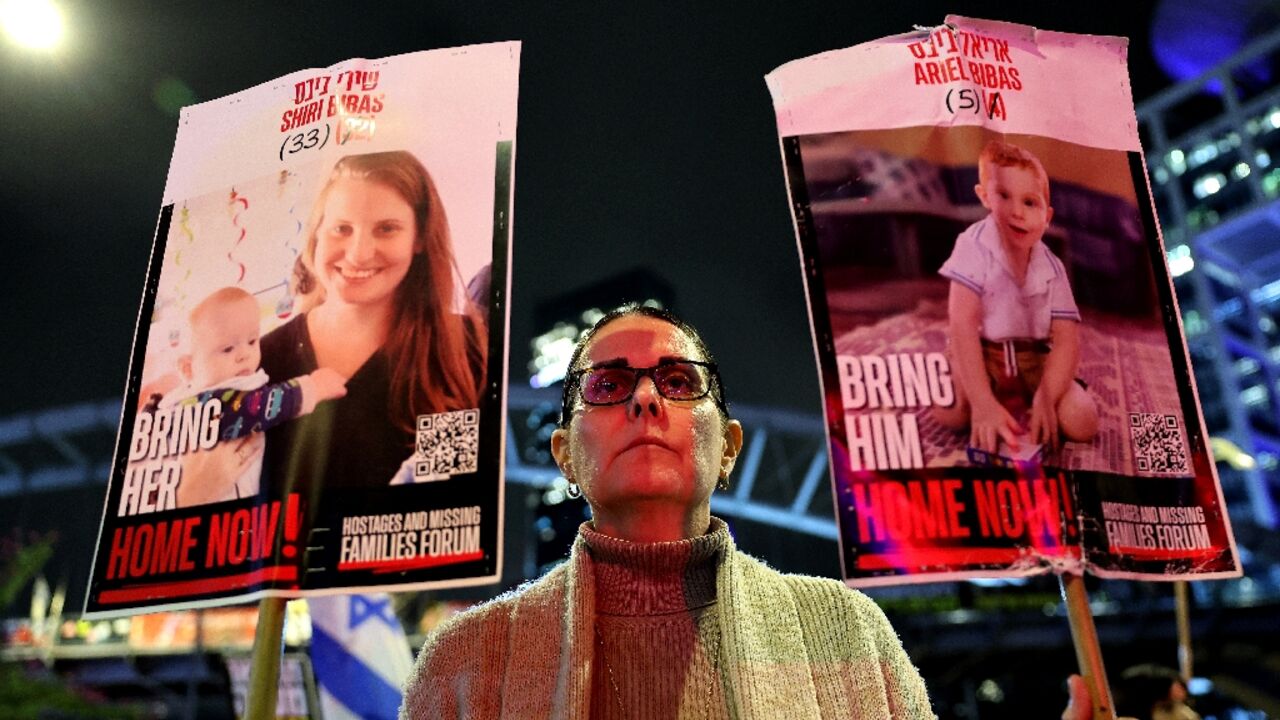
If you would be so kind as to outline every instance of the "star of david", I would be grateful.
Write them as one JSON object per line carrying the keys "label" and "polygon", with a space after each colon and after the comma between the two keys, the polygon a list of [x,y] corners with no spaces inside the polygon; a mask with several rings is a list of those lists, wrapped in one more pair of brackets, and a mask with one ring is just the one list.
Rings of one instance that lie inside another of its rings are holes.
{"label": "star of david", "polygon": [[370,618],[378,619],[395,629],[400,629],[400,625],[391,608],[391,599],[388,595],[380,599],[370,598],[354,594],[350,597],[349,608],[349,629],[353,630]]}

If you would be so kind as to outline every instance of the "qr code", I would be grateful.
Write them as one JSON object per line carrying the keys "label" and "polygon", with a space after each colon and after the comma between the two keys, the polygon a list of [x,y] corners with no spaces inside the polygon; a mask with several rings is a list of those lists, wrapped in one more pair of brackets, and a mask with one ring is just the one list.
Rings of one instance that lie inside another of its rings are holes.
{"label": "qr code", "polygon": [[479,427],[479,411],[475,409],[420,415],[417,420],[417,436],[414,469],[415,478],[437,478],[477,471]]}
{"label": "qr code", "polygon": [[1177,417],[1173,415],[1149,413],[1129,413],[1130,431],[1137,470],[1146,473],[1160,474],[1189,473],[1187,452]]}

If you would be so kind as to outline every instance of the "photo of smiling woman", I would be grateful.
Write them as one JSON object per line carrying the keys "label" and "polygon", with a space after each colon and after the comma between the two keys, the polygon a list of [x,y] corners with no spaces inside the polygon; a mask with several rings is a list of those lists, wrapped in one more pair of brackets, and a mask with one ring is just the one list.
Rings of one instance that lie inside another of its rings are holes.
{"label": "photo of smiling woman", "polygon": [[[345,156],[337,162],[315,200],[302,249],[294,268],[293,284],[301,313],[261,338],[262,367],[270,377],[294,377],[324,366],[346,378],[346,395],[299,420],[267,431],[261,485],[274,497],[297,491],[310,498],[323,487],[385,487],[414,450],[415,419],[422,415],[477,407],[484,376],[486,344],[484,323],[469,302],[458,300],[459,279],[446,213],[430,173],[412,153],[395,151]],[[224,461],[237,462],[230,452]]]}

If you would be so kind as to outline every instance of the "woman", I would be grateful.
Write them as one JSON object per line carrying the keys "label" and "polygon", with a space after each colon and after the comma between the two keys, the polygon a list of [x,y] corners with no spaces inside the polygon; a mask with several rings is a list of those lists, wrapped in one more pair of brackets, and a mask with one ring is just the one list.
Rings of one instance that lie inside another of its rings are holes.
{"label": "woman", "polygon": [[726,481],[744,442],[741,425],[729,417],[714,362],[696,330],[664,311],[630,305],[605,315],[578,343],[565,384],[561,424],[552,437],[552,452],[562,472],[587,498],[594,520],[583,524],[568,561],[535,582],[453,618],[429,638],[406,690],[403,716],[429,718],[720,718],[933,717],[923,683],[880,610],[867,597],[832,580],[781,574],[736,550],[724,522],[710,515],[710,494]]}
{"label": "woman", "polygon": [[1115,688],[1115,705],[1117,713],[1142,720],[1200,720],[1200,715],[1187,704],[1189,694],[1186,683],[1176,670],[1154,664],[1143,664],[1130,667],[1125,670]]}
{"label": "woman", "polygon": [[[461,316],[456,309],[457,272],[446,215],[430,173],[411,153],[399,151],[346,156],[338,161],[314,203],[304,247],[295,267],[294,288],[303,312],[261,338],[262,367],[270,378],[291,378],[326,366],[347,379],[345,397],[320,404],[312,414],[267,431],[262,484],[273,497],[299,491],[311,497],[323,487],[386,486],[414,450],[415,420],[419,415],[477,407],[484,381],[485,345],[477,331],[483,327],[469,306]],[[224,465],[235,461],[224,454]]]}

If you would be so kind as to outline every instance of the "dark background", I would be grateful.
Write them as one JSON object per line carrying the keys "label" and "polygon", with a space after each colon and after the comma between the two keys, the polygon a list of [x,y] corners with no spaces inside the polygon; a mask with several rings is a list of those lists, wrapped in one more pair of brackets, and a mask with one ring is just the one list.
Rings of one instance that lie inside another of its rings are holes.
{"label": "dark background", "polygon": [[[523,40],[514,201],[511,384],[524,383],[538,309],[573,291],[644,266],[671,285],[676,310],[701,329],[719,358],[731,401],[819,417],[820,397],[766,73],[787,61],[940,22],[948,12],[1025,23],[1056,31],[1129,36],[1132,88],[1139,103],[1171,84],[1154,61],[1151,39],[1154,2],[868,2],[799,0],[766,5],[442,2],[363,4],[351,2],[200,3],[81,2],[61,2],[68,26],[66,45],[52,55],[26,51],[0,37],[0,248],[0,420],[42,409],[122,397],[147,264],[181,106],[220,97],[305,68],[427,49],[506,40]],[[970,583],[892,588],[877,595],[930,684],[936,710],[944,716],[987,717],[1058,716],[1062,678],[1074,665],[1053,579],[1044,579],[1012,590]],[[99,490],[88,486],[5,499],[0,530],[10,531],[7,518],[60,529],[57,546],[74,611],[81,596],[101,510]],[[1274,624],[1274,606],[1236,607],[1215,604],[1196,613],[1197,638],[1212,628],[1212,645],[1196,661],[1264,687],[1275,686],[1275,645],[1257,629]],[[1111,670],[1153,659],[1172,664],[1173,632],[1167,584],[1133,583],[1111,595],[1135,609],[1101,628]],[[1272,0],[1167,0],[1161,5],[1206,10],[1169,39],[1204,45],[1237,15],[1275,4]],[[797,533],[789,555],[801,564],[827,547]]]}
{"label": "dark background", "polygon": [[1133,88],[1139,100],[1166,86],[1147,43],[1151,3],[791,2],[762,7],[656,4],[635,8],[621,4],[442,2],[369,5],[350,3],[65,3],[67,43],[55,54],[32,53],[6,43],[0,51],[0,207],[4,208],[5,271],[0,282],[0,379],[0,416],[122,394],[145,272],[181,105],[216,98],[303,68],[327,66],[350,57],[374,58],[424,49],[512,39],[523,40],[516,164],[511,341],[511,381],[523,382],[537,303],[638,266],[651,267],[675,287],[675,309],[704,330],[719,359],[733,401],[817,412],[817,383],[770,98],[762,76],[789,60],[941,22],[947,12],[1022,22],[1053,30],[1130,36]]}

